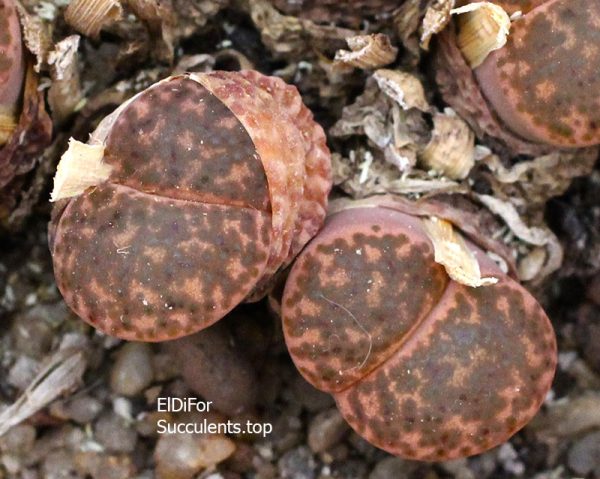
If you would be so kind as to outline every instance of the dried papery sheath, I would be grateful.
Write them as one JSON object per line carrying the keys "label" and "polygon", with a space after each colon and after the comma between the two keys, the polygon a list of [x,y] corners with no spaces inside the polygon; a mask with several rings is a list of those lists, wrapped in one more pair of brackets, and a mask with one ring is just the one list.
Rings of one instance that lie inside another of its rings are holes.
{"label": "dried papery sheath", "polygon": [[367,19],[389,19],[392,12],[402,4],[405,0],[347,0],[343,1],[335,0],[304,0],[300,1],[292,0],[270,0],[277,8],[286,14],[308,19],[318,23],[334,23],[357,28]]}
{"label": "dried papery sheath", "polygon": [[122,7],[119,0],[72,0],[69,4],[65,12],[65,19],[69,25],[79,32],[85,35],[93,38],[97,38],[102,28],[118,20],[122,14]]}
{"label": "dried papery sheath", "polygon": [[334,61],[336,64],[345,65],[366,69],[375,69],[392,63],[395,59],[399,50],[392,45],[388,36],[384,34],[373,34],[371,35],[361,35],[347,38],[347,42],[351,51],[340,50],[336,53]]}
{"label": "dried papery sheath", "polygon": [[80,195],[88,188],[101,184],[109,178],[111,170],[111,166],[103,162],[104,152],[104,145],[90,145],[71,139],[69,142],[69,148],[63,155],[58,165],[56,174],[54,178],[54,186],[51,195],[51,201],[57,201],[62,199]]}
{"label": "dried papery sheath", "polygon": [[475,2],[451,11],[453,15],[458,15],[459,30],[458,39],[458,45],[472,69],[478,67],[492,51],[499,49],[505,45],[510,31],[510,18],[503,8],[490,2]]}
{"label": "dried papery sheath", "polygon": [[478,261],[473,252],[469,249],[461,235],[454,230],[451,223],[435,217],[423,219],[426,232],[433,244],[435,255],[435,261],[443,265],[449,277],[461,284],[472,287],[477,287],[489,285],[498,283],[498,279],[492,277],[482,278]]}
{"label": "dried papery sheath", "polygon": [[466,122],[452,112],[448,113],[436,113],[433,117],[434,126],[431,139],[420,154],[420,161],[426,167],[442,173],[452,179],[464,179],[469,173],[475,162],[475,138],[473,133]]}

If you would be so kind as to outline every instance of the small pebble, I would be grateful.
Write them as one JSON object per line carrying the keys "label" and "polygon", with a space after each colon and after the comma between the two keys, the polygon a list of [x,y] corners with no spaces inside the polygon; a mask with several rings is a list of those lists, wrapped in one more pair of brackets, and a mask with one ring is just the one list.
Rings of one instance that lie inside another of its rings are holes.
{"label": "small pebble", "polygon": [[600,306],[589,303],[582,305],[577,311],[577,321],[575,324],[575,339],[579,350],[591,368],[600,373],[600,323],[598,319],[600,316]]}
{"label": "small pebble", "polygon": [[549,405],[548,410],[546,414],[540,414],[532,420],[528,427],[530,430],[534,431],[542,438],[570,437],[589,430],[595,428],[600,428],[600,393],[588,392],[580,396],[553,404]]}
{"label": "small pebble", "polygon": [[301,442],[303,437],[302,430],[303,425],[297,415],[290,414],[285,411],[274,421],[272,434],[267,439],[273,443],[275,449],[281,453],[282,453],[296,446]]}
{"label": "small pebble", "polygon": [[499,447],[498,452],[498,459],[502,464],[504,469],[511,474],[515,476],[521,476],[525,471],[525,467],[523,463],[519,460],[519,457],[516,451],[510,442],[506,442]]}
{"label": "small pebble", "polygon": [[12,325],[11,333],[15,349],[26,355],[36,359],[41,359],[50,349],[54,335],[49,318],[61,317],[63,321],[68,315],[67,306],[62,302],[55,305],[37,305],[26,310],[24,314],[18,315]]}
{"label": "small pebble", "polygon": [[415,469],[415,466],[409,462],[400,458],[388,456],[378,462],[373,469],[368,477],[371,479],[401,479],[408,478],[410,473]]}
{"label": "small pebble", "polygon": [[225,464],[228,470],[238,473],[246,473],[252,471],[254,468],[254,460],[257,455],[257,453],[252,446],[244,442],[239,441],[236,446],[236,449],[232,456],[228,458]]}
{"label": "small pebble", "polygon": [[95,452],[76,452],[74,460],[78,471],[86,477],[90,477],[94,479],[129,479],[133,476],[135,469],[129,456],[125,454],[119,455],[108,455]]}
{"label": "small pebble", "polygon": [[334,464],[331,468],[331,473],[327,475],[336,479],[367,479],[367,464],[361,459],[350,459],[345,461]]}
{"label": "small pebble", "polygon": [[469,467],[469,464],[466,458],[457,459],[446,461],[439,465],[447,472],[452,474],[455,479],[476,479],[476,477]]}
{"label": "small pebble", "polygon": [[20,424],[8,430],[4,435],[0,437],[0,450],[4,452],[15,452],[17,453],[25,451],[30,451],[35,442],[36,436],[36,430],[33,426],[25,424]]}
{"label": "small pebble", "polygon": [[154,453],[157,469],[158,479],[189,479],[202,470],[220,463],[232,455],[235,450],[235,444],[227,437],[219,435],[183,434],[161,435],[158,441]]}
{"label": "small pebble", "polygon": [[151,384],[154,375],[153,368],[152,351],[150,345],[143,343],[130,342],[123,345],[118,352],[110,374],[110,387],[116,394],[127,396],[135,396]]}
{"label": "small pebble", "polygon": [[348,425],[336,408],[332,408],[316,415],[312,420],[309,426],[308,435],[308,444],[312,451],[316,453],[324,452],[341,440],[349,429]]}
{"label": "small pebble", "polygon": [[190,336],[178,340],[165,342],[163,346],[180,365],[182,376],[189,388],[204,398],[213,402],[214,408],[228,415],[235,415],[252,409],[256,401],[257,393],[257,381],[254,366],[235,343],[228,330],[222,325],[218,323],[209,328]]}
{"label": "small pebble", "polygon": [[137,440],[137,433],[123,418],[112,412],[101,415],[95,426],[95,436],[98,442],[104,446],[106,450],[113,452],[132,452],[135,448]]}
{"label": "small pebble", "polygon": [[86,424],[92,422],[98,415],[102,411],[103,405],[100,401],[93,397],[85,395],[83,396],[76,396],[61,403],[57,403],[60,407],[60,413],[65,419],[69,419],[81,424]]}
{"label": "small pebble", "polygon": [[279,459],[278,464],[279,473],[281,479],[313,479],[316,477],[315,472],[316,464],[312,454],[309,448],[305,446],[301,446],[287,452]]}
{"label": "small pebble", "polygon": [[81,477],[77,473],[76,467],[73,461],[73,454],[66,449],[60,449],[52,450],[44,459],[41,468],[41,474],[44,479],[58,479],[77,478]]}
{"label": "small pebble", "polygon": [[586,476],[593,472],[595,478],[600,478],[600,431],[596,431],[585,436],[575,442],[568,452],[568,464],[569,468],[579,475]]}
{"label": "small pebble", "polygon": [[9,371],[7,380],[9,384],[22,391],[27,388],[35,377],[39,369],[39,362],[27,356],[21,355],[18,358]]}

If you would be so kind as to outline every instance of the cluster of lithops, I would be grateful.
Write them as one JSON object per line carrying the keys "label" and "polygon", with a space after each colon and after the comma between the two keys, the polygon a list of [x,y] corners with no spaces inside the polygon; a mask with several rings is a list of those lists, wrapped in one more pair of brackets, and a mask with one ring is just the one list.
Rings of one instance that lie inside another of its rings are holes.
{"label": "cluster of lithops", "polygon": [[286,14],[308,19],[318,23],[332,23],[344,25],[357,28],[367,19],[386,17],[403,3],[403,0],[348,0],[344,1],[334,0],[272,0],[273,5]]}
{"label": "cluster of lithops", "polygon": [[476,25],[472,23],[467,31],[459,26],[456,33],[450,28],[440,38],[436,74],[444,99],[470,122],[478,133],[498,138],[514,152],[521,153],[535,152],[533,145],[546,145],[562,148],[584,147],[600,143],[600,78],[597,73],[600,68],[600,45],[598,41],[598,31],[600,23],[600,2],[584,0],[498,0],[492,2],[514,16],[506,44],[488,55],[483,62],[468,65],[470,58],[461,57],[458,45],[465,51],[464,39],[477,43]]}
{"label": "cluster of lithops", "polygon": [[525,289],[508,276],[475,245],[464,240],[465,247],[470,249],[489,284],[475,288],[451,279],[444,268],[435,261],[433,244],[421,218],[403,213],[388,204],[374,205],[347,209],[330,216],[322,230],[297,258],[288,277],[281,304],[285,337],[291,356],[302,375],[314,386],[333,395],[342,414],[354,429],[369,442],[393,454],[411,459],[437,461],[480,453],[505,441],[528,422],[540,407],[550,387],[556,363],[556,341],[551,324],[542,309]]}
{"label": "cluster of lithops", "polygon": [[182,75],[164,79],[131,99],[102,121],[86,146],[75,141],[59,163],[53,195],[56,202],[50,227],[50,242],[57,284],[68,305],[84,320],[108,334],[127,339],[157,341],[185,336],[213,324],[246,298],[259,299],[268,289],[272,276],[291,261],[322,224],[331,183],[329,153],[321,127],[317,125],[295,89],[279,79],[248,71]]}

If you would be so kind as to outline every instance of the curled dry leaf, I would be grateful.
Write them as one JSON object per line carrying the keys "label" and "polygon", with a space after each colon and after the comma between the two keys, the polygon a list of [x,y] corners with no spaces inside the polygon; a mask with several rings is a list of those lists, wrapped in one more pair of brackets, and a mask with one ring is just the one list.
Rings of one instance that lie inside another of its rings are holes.
{"label": "curled dry leaf", "polygon": [[405,111],[414,108],[424,112],[429,111],[430,107],[425,96],[425,92],[421,81],[414,75],[399,70],[379,69],[372,75],[380,90],[393,100],[395,100]]}
{"label": "curled dry leaf", "polygon": [[[378,69],[367,83],[363,94],[357,98],[356,102],[343,110],[342,117],[330,131],[332,136],[365,135],[372,144],[381,151],[364,157],[365,163],[361,162],[358,186],[365,188],[371,183],[367,181],[371,164],[381,158],[397,168],[394,177],[384,183],[395,185],[393,190],[383,190],[389,192],[404,193],[407,186],[413,193],[415,188],[423,193],[424,183],[431,182],[432,191],[457,186],[447,182],[439,183],[437,179],[420,173],[415,167],[417,156],[427,171],[433,170],[451,179],[464,179],[472,169],[475,160],[474,135],[466,123],[450,110],[440,113],[428,103],[422,83],[417,77],[409,73],[396,70]],[[405,175],[400,179],[400,173],[420,176],[416,186],[413,180],[411,186],[405,185],[408,179]],[[368,194],[381,193],[381,181],[377,178],[378,187],[370,190]],[[426,120],[432,115],[434,126],[433,131]]]}
{"label": "curled dry leaf", "polygon": [[429,50],[429,44],[432,37],[444,29],[451,19],[451,12],[454,6],[455,0],[436,0],[431,2],[426,11],[421,24],[420,46],[425,50]]}
{"label": "curled dry leaf", "polygon": [[420,154],[420,160],[426,168],[430,168],[443,174],[452,179],[465,179],[475,163],[475,138],[473,132],[465,122],[451,111],[443,113],[437,113],[433,115],[434,127],[431,140]]}
{"label": "curled dry leaf", "polygon": [[515,186],[530,207],[543,207],[550,198],[562,195],[568,188],[574,178],[587,175],[592,172],[598,156],[598,148],[589,148],[573,151],[555,151],[546,155],[539,156],[531,160],[520,162],[511,167],[505,167],[499,157],[493,154],[487,148],[478,147],[479,162],[486,165],[493,173],[493,179],[492,188],[501,196],[509,197],[515,194]]}
{"label": "curled dry leaf", "polygon": [[307,19],[317,23],[345,25],[357,29],[366,22],[372,22],[377,25],[385,23],[390,17],[393,12],[404,0],[347,0],[343,1],[335,0],[270,0],[278,9],[286,14]]}
{"label": "curled dry leaf", "polygon": [[115,22],[121,18],[123,10],[119,0],[72,0],[69,4],[65,12],[65,19],[68,24],[76,30],[86,36],[97,38],[101,30],[105,27]]}
{"label": "curled dry leaf", "polygon": [[[547,254],[544,264],[531,258],[524,260],[529,262],[524,265],[519,265],[519,270],[526,275],[522,280],[529,279],[541,280],[555,271],[560,267],[563,259],[563,250],[557,237],[547,226],[528,226],[523,220],[521,216],[513,204],[490,195],[486,195],[476,194],[475,197],[483,204],[494,213],[501,217],[515,235],[521,240],[531,245],[545,247]],[[540,268],[537,271],[531,268],[536,265]]]}
{"label": "curled dry leaf", "polygon": [[201,27],[205,26],[207,22],[221,10],[230,4],[232,0],[197,0],[193,1],[185,0],[172,0],[173,7],[176,17],[174,28],[174,38],[181,38],[188,37],[193,34]]}
{"label": "curled dry leaf", "polygon": [[54,178],[54,187],[51,194],[51,200],[52,202],[82,194],[87,188],[95,186],[105,181],[109,176],[112,168],[103,161],[105,147],[101,144],[86,144],[70,138],[68,150],[62,156],[57,168],[56,174]]}
{"label": "curled dry leaf", "polygon": [[152,49],[153,52],[159,60],[165,61],[171,63],[174,57],[174,29],[176,24],[173,6],[171,0],[128,0],[128,5],[137,17],[143,21],[147,26],[151,36],[156,41],[156,47]]}
{"label": "curled dry leaf", "polygon": [[15,402],[0,413],[0,436],[6,433],[9,429],[30,417],[66,391],[70,391],[80,383],[86,364],[83,350],[79,348],[66,348],[58,351],[49,358],[45,366],[36,376],[29,386]]}
{"label": "curled dry leaf", "polygon": [[52,110],[54,119],[59,123],[63,121],[76,110],[82,99],[83,95],[81,88],[78,64],[78,50],[80,39],[80,35],[72,35],[57,43],[53,51],[49,52],[48,59],[52,81],[48,94],[48,101]]}
{"label": "curled dry leaf", "polygon": [[34,67],[35,72],[39,72],[42,67],[46,66],[48,55],[52,48],[53,44],[49,26],[39,16],[29,14],[21,5],[17,4],[17,6],[21,22],[23,40],[27,48],[34,56],[36,60]]}
{"label": "curled dry leaf", "polygon": [[278,55],[291,58],[308,55],[314,58],[314,51],[331,52],[344,48],[346,38],[356,35],[356,31],[335,26],[325,25],[319,25],[309,20],[281,14],[268,0],[248,0],[248,7],[251,18],[261,34],[262,40],[271,51]]}
{"label": "curled dry leaf", "polygon": [[355,67],[363,69],[375,69],[392,63],[397,57],[398,49],[392,45],[390,39],[387,35],[380,33],[374,34],[353,36],[346,39],[350,51],[344,50],[340,50],[335,54],[334,64]]}
{"label": "curled dry leaf", "polygon": [[[365,135],[380,151],[384,158],[396,167],[396,177],[402,172],[410,171],[415,164],[418,150],[429,141],[430,131],[421,110],[428,109],[421,84],[417,78],[407,73],[389,70],[378,70],[367,82],[364,93],[358,97],[355,103],[344,108],[342,116],[330,131],[331,135],[341,137],[352,135]],[[381,156],[378,152],[375,157]]]}
{"label": "curled dry leaf", "polygon": [[458,15],[459,31],[457,39],[459,48],[467,60],[471,68],[475,68],[481,64],[491,52],[502,48],[506,43],[510,28],[510,18],[503,8],[490,2],[474,2],[451,11],[452,14]]}
{"label": "curled dry leaf", "polygon": [[466,244],[460,233],[456,232],[450,222],[434,217],[430,217],[422,220],[424,228],[434,247],[434,258],[436,262],[443,265],[449,277],[461,284],[472,287],[477,287],[490,285],[498,283],[498,279],[494,277],[490,277],[482,278],[478,260],[472,251]]}
{"label": "curled dry leaf", "polygon": [[339,155],[332,155],[332,165],[334,177],[334,184],[338,185],[348,194],[355,198],[363,198],[373,195],[389,193],[406,195],[417,194],[430,194],[446,192],[467,192],[465,187],[445,178],[433,178],[421,170],[413,170],[409,176],[401,174],[396,166],[383,158],[381,154],[375,156],[369,151],[361,149],[351,151],[349,158],[343,158]]}

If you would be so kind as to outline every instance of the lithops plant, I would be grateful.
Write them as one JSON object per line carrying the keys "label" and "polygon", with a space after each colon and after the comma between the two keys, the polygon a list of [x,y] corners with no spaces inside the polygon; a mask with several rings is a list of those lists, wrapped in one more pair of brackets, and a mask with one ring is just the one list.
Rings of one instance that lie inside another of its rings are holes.
{"label": "lithops plant", "polygon": [[268,290],[271,276],[291,261],[322,224],[330,185],[330,159],[323,132],[301,100],[297,90],[280,80],[251,71],[183,75],[167,78],[135,96],[102,121],[86,146],[75,141],[59,163],[53,196],[57,202],[50,227],[50,245],[58,287],[69,306],[83,319],[105,333],[127,339],[158,341],[184,336],[213,324],[244,299],[261,297]]}
{"label": "lithops plant", "polygon": [[[506,44],[488,55],[481,63],[468,55],[461,60],[456,54],[457,43],[465,53],[464,39],[474,47],[486,33],[479,32],[480,39],[472,29],[482,28],[475,22],[465,29],[459,25],[457,36],[447,31],[442,36],[439,47],[441,66],[437,75],[444,98],[474,125],[477,131],[499,138],[517,153],[530,153],[533,149],[528,143],[564,148],[583,147],[600,144],[600,101],[597,94],[600,89],[600,79],[597,74],[600,67],[600,50],[598,39],[600,20],[600,3],[583,0],[512,0],[491,2],[513,15],[520,10],[522,14],[513,18]],[[473,72],[464,65],[469,62]]]}
{"label": "lithops plant", "polygon": [[28,184],[25,176],[34,168],[43,149],[50,143],[51,137],[52,123],[45,109],[44,93],[38,86],[38,78],[33,69],[33,62],[24,45],[17,7],[13,0],[0,0],[0,227],[17,228],[24,217],[27,206],[23,207],[16,217],[11,216],[20,202],[34,202],[35,193],[24,192]]}
{"label": "lithops plant", "polygon": [[12,0],[0,0],[0,82],[1,86],[0,91],[0,147],[4,144],[10,137],[15,128],[19,111],[25,76],[25,66],[20,25],[15,5]]}
{"label": "lithops plant", "polygon": [[480,453],[505,441],[528,422],[540,407],[550,387],[557,360],[555,337],[550,323],[543,310],[525,289],[508,276],[475,245],[463,239],[460,244],[479,266],[484,286],[472,287],[452,279],[436,260],[439,251],[433,247],[428,223],[386,205],[347,209],[330,216],[322,230],[297,258],[288,277],[281,304],[285,338],[291,355],[301,374],[314,386],[333,395],[342,414],[352,427],[369,442],[393,454],[409,459],[439,461]]}
{"label": "lithops plant", "polygon": [[349,0],[342,2],[335,0],[271,0],[275,7],[287,14],[309,19],[318,23],[333,23],[345,25],[353,27],[359,27],[362,22],[368,19],[377,17],[382,18],[390,15],[393,10],[399,7],[403,0]]}

